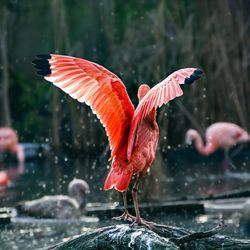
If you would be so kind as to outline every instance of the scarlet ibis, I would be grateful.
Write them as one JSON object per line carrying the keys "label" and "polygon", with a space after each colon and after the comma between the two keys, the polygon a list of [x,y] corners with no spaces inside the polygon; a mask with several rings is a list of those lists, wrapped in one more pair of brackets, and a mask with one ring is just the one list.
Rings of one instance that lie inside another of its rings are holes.
{"label": "scarlet ibis", "polygon": [[17,134],[12,128],[6,127],[1,127],[0,130],[0,152],[8,152],[12,153],[16,155],[19,162],[19,164],[23,164],[25,160],[25,157],[23,147],[18,143],[18,139]]}
{"label": "scarlet ibis", "polygon": [[[73,98],[90,106],[105,128],[109,141],[112,162],[110,171],[107,177],[103,189],[108,190],[114,188],[123,194],[125,211],[118,219],[130,220],[135,224],[149,226],[140,216],[137,193],[140,180],[144,176],[154,160],[159,138],[159,129],[156,120],[156,109],[167,103],[176,97],[181,96],[183,92],[180,86],[182,84],[190,84],[201,77],[202,70],[194,68],[187,68],[178,70],[156,85],[151,90],[148,85],[144,84],[139,87],[138,93],[139,103],[136,109],[134,107],[127,93],[124,85],[120,78],[105,68],[93,62],[78,58],[53,54],[48,55],[39,55],[33,62],[38,73],[68,94]],[[129,186],[133,174],[137,174],[137,178],[133,187],[132,192],[136,215],[136,217],[129,215],[127,207],[126,192]]]}
{"label": "scarlet ibis", "polygon": [[229,149],[238,143],[242,142],[246,142],[250,140],[248,132],[244,130],[236,124],[227,122],[219,122],[211,125],[206,129],[205,135],[205,139],[206,143],[204,144],[201,136],[196,130],[192,129],[188,130],[186,134],[186,141],[189,145],[193,140],[195,143],[195,147],[201,154],[205,155],[209,155],[211,154],[220,148],[224,149],[225,155],[225,162],[224,166],[225,170],[228,170],[229,163],[229,158],[228,153]]}

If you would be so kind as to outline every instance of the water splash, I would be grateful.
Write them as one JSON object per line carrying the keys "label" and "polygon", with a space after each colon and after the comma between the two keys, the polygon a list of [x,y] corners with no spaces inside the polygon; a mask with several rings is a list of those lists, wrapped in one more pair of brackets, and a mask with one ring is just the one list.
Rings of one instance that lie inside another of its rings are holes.
{"label": "water splash", "polygon": [[130,238],[128,244],[128,248],[131,249],[138,249],[138,245],[136,245],[136,241],[139,240],[139,249],[145,248],[145,246],[146,246],[148,250],[151,250],[153,246],[157,245],[160,246],[164,246],[164,244],[171,244],[173,243],[169,243],[168,239],[161,237],[152,231],[149,231],[142,227],[131,228],[131,226],[129,225],[117,225],[114,229],[109,230],[109,236],[112,241],[121,242],[121,244],[124,240],[124,237],[128,238],[129,236]]}
{"label": "water splash", "polygon": [[135,243],[136,238],[142,234],[142,231],[137,231],[139,232],[135,232],[131,234],[131,238],[129,243],[128,244],[129,247],[132,247]]}

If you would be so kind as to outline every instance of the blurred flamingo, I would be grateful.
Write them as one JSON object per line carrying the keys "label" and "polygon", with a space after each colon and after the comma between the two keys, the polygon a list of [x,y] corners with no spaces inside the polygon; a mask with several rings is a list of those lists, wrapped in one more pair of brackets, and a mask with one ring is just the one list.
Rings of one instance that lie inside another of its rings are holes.
{"label": "blurred flamingo", "polygon": [[9,178],[6,172],[4,171],[0,171],[0,191],[1,189],[2,188],[7,186],[9,182]]}
{"label": "blurred flamingo", "polygon": [[229,171],[229,162],[230,162],[228,153],[230,148],[239,143],[249,141],[250,139],[248,132],[242,129],[242,128],[235,124],[227,122],[219,122],[211,125],[207,128],[205,134],[205,138],[206,144],[204,144],[202,139],[200,135],[196,130],[192,129],[188,130],[186,134],[186,143],[191,144],[194,140],[196,149],[202,154],[207,156],[215,152],[217,149],[222,148],[225,153],[224,170]]}
{"label": "blurred flamingo", "polygon": [[[140,180],[144,176],[154,160],[158,143],[159,129],[156,120],[156,109],[171,100],[183,94],[180,84],[190,84],[199,79],[202,73],[201,69],[187,68],[176,71],[151,89],[148,85],[144,84],[140,86],[138,92],[139,103],[135,111],[133,104],[127,94],[126,89],[123,83],[117,76],[98,64],[82,59],[66,56],[52,54],[50,55],[37,55],[38,59],[34,60],[33,62],[38,71],[37,73],[43,76],[72,97],[80,102],[84,102],[91,107],[105,128],[109,141],[111,152],[110,160],[112,160],[111,168],[105,182],[104,189],[107,190],[113,188],[123,193],[123,197],[125,210],[123,214],[115,219],[134,221],[133,224],[144,225],[150,227],[148,222],[141,219],[138,204],[137,192]],[[131,178],[135,174],[137,174],[137,178],[133,187],[132,192],[136,215],[136,217],[132,216],[128,213],[126,194]]]}
{"label": "blurred flamingo", "polygon": [[9,152],[16,155],[17,158],[20,165],[23,165],[25,160],[25,157],[23,148],[18,142],[18,137],[16,132],[12,129],[8,127],[1,127],[0,130],[0,153],[3,152]]}

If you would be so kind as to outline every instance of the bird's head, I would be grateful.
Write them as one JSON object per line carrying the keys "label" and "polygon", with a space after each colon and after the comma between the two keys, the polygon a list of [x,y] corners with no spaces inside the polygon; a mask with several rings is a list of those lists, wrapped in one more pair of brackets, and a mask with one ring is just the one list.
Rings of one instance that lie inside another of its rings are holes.
{"label": "bird's head", "polygon": [[140,102],[144,96],[149,92],[150,88],[147,84],[144,84],[140,85],[140,86],[138,90],[138,94],[137,95]]}
{"label": "bird's head", "polygon": [[85,208],[85,207],[87,203],[87,199],[88,195],[90,192],[89,186],[87,182],[83,180],[79,179],[74,179],[69,183],[68,190],[69,196],[70,196],[75,199],[78,203],[80,207],[81,208]]}
{"label": "bird's head", "polygon": [[17,135],[17,133],[13,130],[7,127],[2,127],[4,128],[0,128],[0,151],[9,150],[13,149],[16,145],[18,140]]}
{"label": "bird's head", "polygon": [[197,136],[197,132],[193,129],[189,129],[186,133],[185,139],[185,143],[189,145],[191,145],[193,140],[195,140],[195,139]]}
{"label": "bird's head", "polygon": [[247,131],[243,131],[245,130],[239,132],[235,134],[234,135],[234,139],[238,142],[244,142],[242,143],[247,142],[250,140],[250,136]]}

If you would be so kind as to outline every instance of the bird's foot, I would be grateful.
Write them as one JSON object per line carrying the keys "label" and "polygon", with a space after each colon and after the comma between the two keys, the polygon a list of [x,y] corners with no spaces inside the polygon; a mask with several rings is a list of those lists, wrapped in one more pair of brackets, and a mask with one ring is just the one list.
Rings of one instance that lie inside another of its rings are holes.
{"label": "bird's foot", "polygon": [[126,211],[120,216],[111,218],[114,220],[123,221],[128,221],[133,222],[137,219],[135,218],[137,217],[133,216]]}
{"label": "bird's foot", "polygon": [[140,219],[135,218],[134,222],[130,225],[131,227],[136,226],[143,226],[151,230],[152,230],[154,225],[156,225],[156,224],[155,222],[151,222],[140,218]]}

